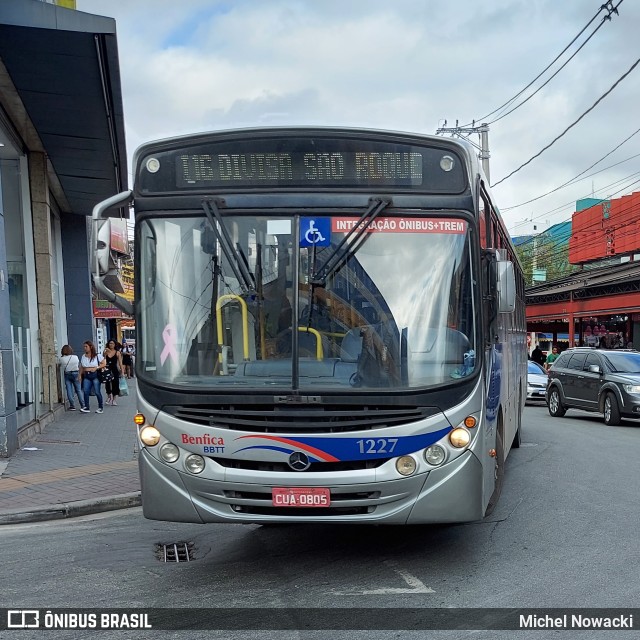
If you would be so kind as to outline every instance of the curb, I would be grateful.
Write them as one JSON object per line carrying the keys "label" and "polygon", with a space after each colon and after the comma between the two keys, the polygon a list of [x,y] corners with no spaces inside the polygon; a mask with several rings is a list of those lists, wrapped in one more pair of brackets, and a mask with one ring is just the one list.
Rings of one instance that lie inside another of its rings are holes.
{"label": "curb", "polygon": [[109,511],[136,507],[141,505],[141,492],[135,492],[114,496],[52,505],[29,511],[8,511],[0,512],[0,525],[38,522],[70,518]]}

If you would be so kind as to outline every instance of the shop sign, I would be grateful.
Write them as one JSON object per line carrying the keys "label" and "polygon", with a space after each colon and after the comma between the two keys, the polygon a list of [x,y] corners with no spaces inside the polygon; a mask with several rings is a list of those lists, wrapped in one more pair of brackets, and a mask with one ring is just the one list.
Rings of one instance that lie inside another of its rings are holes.
{"label": "shop sign", "polygon": [[94,318],[100,318],[104,319],[111,318],[122,318],[127,317],[120,309],[112,305],[109,301],[103,300],[93,300],[93,314]]}

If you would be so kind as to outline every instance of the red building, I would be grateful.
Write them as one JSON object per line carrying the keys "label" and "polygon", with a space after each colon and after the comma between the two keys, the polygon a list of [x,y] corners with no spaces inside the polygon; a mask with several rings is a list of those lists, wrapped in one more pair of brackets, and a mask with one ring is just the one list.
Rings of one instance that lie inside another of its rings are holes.
{"label": "red building", "polygon": [[640,255],[640,191],[611,201],[601,201],[575,212],[572,218],[572,230],[569,242],[569,263],[581,265],[581,270],[558,280],[528,288],[526,293],[527,305],[527,328],[529,332],[540,332],[553,335],[553,341],[557,343],[559,334],[567,334],[568,342],[560,346],[573,346],[576,337],[583,344],[597,344],[602,341],[608,346],[631,343],[640,350],[640,262],[633,261]]}

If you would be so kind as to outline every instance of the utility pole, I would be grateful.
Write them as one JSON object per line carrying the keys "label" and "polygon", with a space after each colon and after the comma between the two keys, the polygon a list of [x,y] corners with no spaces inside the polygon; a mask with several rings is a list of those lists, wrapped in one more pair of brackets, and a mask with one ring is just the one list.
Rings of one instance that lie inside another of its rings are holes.
{"label": "utility pole", "polygon": [[[447,122],[445,119],[443,127],[439,127],[436,131],[436,135],[450,134],[452,137],[455,136],[465,139],[476,148],[480,152],[478,156],[481,163],[488,182],[490,182],[490,174],[489,161],[490,155],[488,138],[489,126],[486,122],[476,127],[473,121],[471,127],[460,127],[457,120],[455,127],[446,127]],[[480,138],[479,144],[472,141],[468,136],[478,134]]]}

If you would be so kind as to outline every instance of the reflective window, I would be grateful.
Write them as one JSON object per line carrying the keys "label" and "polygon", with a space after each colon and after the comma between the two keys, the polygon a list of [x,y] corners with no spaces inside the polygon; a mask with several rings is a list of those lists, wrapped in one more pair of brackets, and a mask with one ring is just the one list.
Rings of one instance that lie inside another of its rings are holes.
{"label": "reflective window", "polygon": [[[296,379],[300,389],[394,389],[426,387],[455,381],[473,374],[477,362],[476,285],[468,224],[461,220],[426,218],[378,218],[357,242],[350,232],[358,217],[290,217],[266,215],[225,217],[213,227],[207,217],[148,219],[139,225],[140,290],[138,352],[142,374],[169,383],[198,387],[258,388],[289,389]],[[297,367],[293,368],[293,355],[297,349]]]}
{"label": "reflective window", "polygon": [[593,353],[589,353],[585,361],[584,368],[585,371],[588,371],[590,366],[592,365],[596,365],[600,368],[602,366],[600,360],[597,355]]}
{"label": "reflective window", "polygon": [[640,373],[640,354],[636,353],[624,353],[626,352],[614,353],[609,352],[601,355],[602,356],[609,369],[614,372],[627,373]]}
{"label": "reflective window", "polygon": [[574,353],[571,357],[567,366],[567,368],[577,370],[583,370],[587,354],[583,352],[577,352],[579,353]]}

